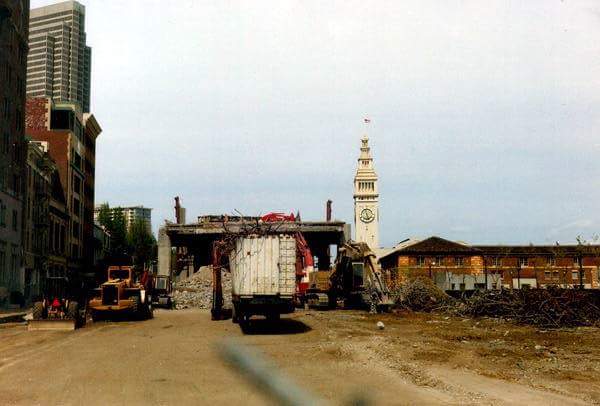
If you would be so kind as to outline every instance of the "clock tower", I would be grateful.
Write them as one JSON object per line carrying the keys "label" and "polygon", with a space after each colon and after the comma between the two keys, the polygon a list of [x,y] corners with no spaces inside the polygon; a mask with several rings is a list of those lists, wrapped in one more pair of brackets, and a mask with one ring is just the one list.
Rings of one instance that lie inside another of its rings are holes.
{"label": "clock tower", "polygon": [[378,178],[374,170],[373,161],[370,150],[368,137],[365,135],[361,140],[360,155],[358,159],[358,166],[354,180],[355,240],[359,242],[365,242],[373,250],[379,248],[379,244],[378,225],[379,221],[378,190]]}

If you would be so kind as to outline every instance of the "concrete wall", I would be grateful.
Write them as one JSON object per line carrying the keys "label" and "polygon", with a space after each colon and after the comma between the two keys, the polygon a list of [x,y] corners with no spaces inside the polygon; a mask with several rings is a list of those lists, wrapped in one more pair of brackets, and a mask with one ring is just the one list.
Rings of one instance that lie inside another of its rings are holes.
{"label": "concrete wall", "polygon": [[159,228],[158,235],[158,275],[171,275],[171,258],[172,248],[170,239],[166,232],[165,226]]}

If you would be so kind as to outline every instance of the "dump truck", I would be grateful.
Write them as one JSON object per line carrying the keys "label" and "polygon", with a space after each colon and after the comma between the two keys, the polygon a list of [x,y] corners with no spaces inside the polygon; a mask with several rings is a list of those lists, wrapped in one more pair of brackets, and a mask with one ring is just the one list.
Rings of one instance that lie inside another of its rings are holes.
{"label": "dump truck", "polygon": [[278,320],[281,314],[294,312],[294,298],[296,290],[296,240],[293,234],[275,234],[273,235],[250,235],[237,238],[229,256],[229,266],[232,278],[232,319],[234,323],[247,324],[253,315],[261,315],[270,320]]}
{"label": "dump truck", "polygon": [[97,320],[105,317],[114,316],[120,314],[125,314],[137,319],[144,319],[151,318],[153,314],[151,292],[151,288],[148,283],[145,284],[136,282],[134,272],[132,266],[109,266],[107,272],[107,281],[102,284],[99,288],[95,289],[95,297],[90,300],[88,304],[88,310],[93,320]]}

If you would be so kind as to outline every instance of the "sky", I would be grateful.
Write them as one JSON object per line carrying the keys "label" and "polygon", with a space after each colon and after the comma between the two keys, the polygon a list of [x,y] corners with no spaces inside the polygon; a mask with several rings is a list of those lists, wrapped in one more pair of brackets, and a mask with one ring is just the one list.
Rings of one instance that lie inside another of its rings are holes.
{"label": "sky", "polygon": [[[104,130],[97,141],[96,172],[96,201],[112,205],[143,205],[152,209],[154,231],[167,219],[173,220],[173,196],[180,196],[189,222],[201,214],[241,213],[252,216],[273,211],[300,212],[304,220],[324,219],[326,199],[332,199],[334,218],[353,223],[353,182],[362,134],[368,132],[379,180],[380,198],[380,243],[389,247],[408,237],[424,238],[432,235],[474,243],[572,243],[579,234],[588,240],[600,232],[600,4],[596,1],[281,1],[85,0],[87,41],[93,52],[91,110]],[[55,2],[30,0],[33,8]],[[367,129],[363,117],[372,119]]]}

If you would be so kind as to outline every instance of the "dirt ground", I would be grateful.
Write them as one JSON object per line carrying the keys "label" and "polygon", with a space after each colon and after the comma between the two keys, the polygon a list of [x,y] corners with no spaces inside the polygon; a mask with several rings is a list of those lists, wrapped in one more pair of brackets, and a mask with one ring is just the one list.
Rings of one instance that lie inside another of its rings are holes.
{"label": "dirt ground", "polygon": [[[585,328],[559,331],[548,331],[487,319],[480,320],[449,318],[440,315],[412,314],[371,315],[352,311],[299,311],[274,325],[258,319],[245,334],[229,320],[212,323],[208,311],[201,310],[157,311],[154,319],[141,322],[98,322],[74,332],[27,332],[24,326],[0,327],[0,404],[89,404],[244,404],[248,405],[269,403],[269,399],[220,357],[215,348],[226,339],[233,339],[262,353],[278,372],[287,376],[301,388],[336,404],[346,403],[357,395],[366,396],[375,404],[581,404],[600,403],[600,329]],[[376,327],[377,320],[386,324],[382,331]]]}

